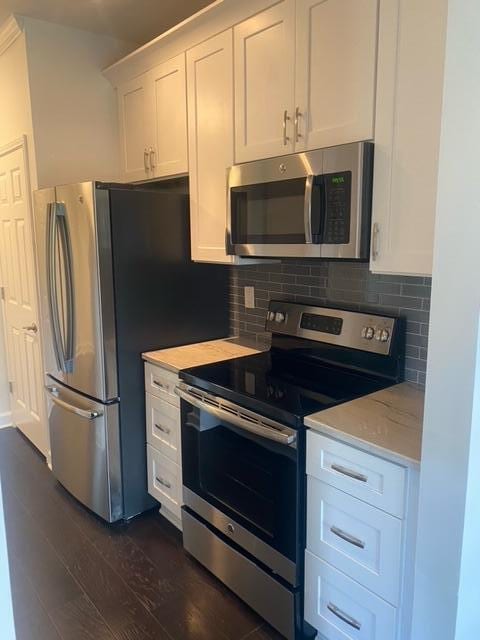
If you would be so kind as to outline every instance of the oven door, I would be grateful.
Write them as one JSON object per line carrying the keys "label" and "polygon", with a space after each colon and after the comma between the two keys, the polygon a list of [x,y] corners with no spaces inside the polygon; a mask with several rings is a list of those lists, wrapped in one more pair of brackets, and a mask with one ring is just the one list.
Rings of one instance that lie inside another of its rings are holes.
{"label": "oven door", "polygon": [[296,431],[205,392],[181,383],[176,389],[182,400],[182,449],[184,500],[186,506],[272,571],[292,584],[296,585],[300,543],[300,510],[302,489]]}

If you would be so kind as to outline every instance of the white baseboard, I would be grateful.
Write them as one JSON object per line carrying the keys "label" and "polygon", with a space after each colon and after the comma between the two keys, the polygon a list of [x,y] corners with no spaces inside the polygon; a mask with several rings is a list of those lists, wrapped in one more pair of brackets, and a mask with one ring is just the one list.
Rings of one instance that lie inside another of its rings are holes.
{"label": "white baseboard", "polygon": [[9,412],[3,412],[5,413],[0,413],[0,429],[12,426],[11,417],[11,413]]}

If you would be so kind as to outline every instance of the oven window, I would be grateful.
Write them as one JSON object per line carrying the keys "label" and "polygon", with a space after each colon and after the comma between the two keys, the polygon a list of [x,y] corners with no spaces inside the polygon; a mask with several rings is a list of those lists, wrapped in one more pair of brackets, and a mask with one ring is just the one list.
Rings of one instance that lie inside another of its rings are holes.
{"label": "oven window", "polygon": [[297,525],[297,450],[251,434],[226,422],[221,422],[210,414],[186,404],[182,410],[183,481],[185,486],[283,554],[295,561]]}
{"label": "oven window", "polygon": [[303,244],[305,239],[304,204],[306,178],[288,180],[231,188],[231,226],[233,244]]}

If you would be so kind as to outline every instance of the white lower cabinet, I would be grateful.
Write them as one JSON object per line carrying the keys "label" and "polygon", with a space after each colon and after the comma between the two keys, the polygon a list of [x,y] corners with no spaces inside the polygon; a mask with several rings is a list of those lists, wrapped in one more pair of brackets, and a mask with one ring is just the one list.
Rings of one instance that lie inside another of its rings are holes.
{"label": "white lower cabinet", "polygon": [[162,515],[164,511],[163,507],[169,511],[174,517],[181,519],[182,487],[182,480],[181,467],[171,461],[150,445],[147,445],[148,477],[148,481],[149,493],[159,501],[162,505]]}
{"label": "white lower cabinet", "polygon": [[148,491],[161,505],[161,514],[176,526],[181,529],[181,511],[183,490],[181,448],[181,428],[179,398],[174,394],[174,389],[178,381],[178,375],[161,367],[145,362],[146,410],[146,426],[148,485]]}
{"label": "white lower cabinet", "polygon": [[396,640],[396,623],[397,613],[395,608],[322,560],[313,555],[307,549],[306,556],[305,601],[305,619],[318,630],[320,634],[329,640]]}
{"label": "white lower cabinet", "polygon": [[307,546],[312,552],[338,568],[391,603],[397,605],[399,600],[400,572],[402,549],[402,521],[319,481],[315,478],[308,477],[308,513]]}
{"label": "white lower cabinet", "polygon": [[305,619],[318,630],[321,640],[410,640],[414,549],[418,500],[418,470],[397,464],[330,437],[309,430],[307,437],[307,538],[305,562]]}

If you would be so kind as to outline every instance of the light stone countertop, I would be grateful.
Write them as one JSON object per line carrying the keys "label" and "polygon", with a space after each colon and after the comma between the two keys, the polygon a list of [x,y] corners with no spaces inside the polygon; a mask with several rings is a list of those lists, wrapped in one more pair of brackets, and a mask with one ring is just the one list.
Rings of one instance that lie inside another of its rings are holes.
{"label": "light stone countertop", "polygon": [[144,360],[153,364],[159,365],[169,370],[177,373],[181,370],[188,368],[255,354],[259,353],[260,349],[249,346],[237,338],[227,338],[219,340],[209,341],[143,353],[142,356]]}
{"label": "light stone countertop", "polygon": [[409,383],[401,383],[375,393],[317,413],[305,418],[305,424],[314,430],[388,459],[399,464],[416,467],[420,466],[424,400],[424,390]]}

